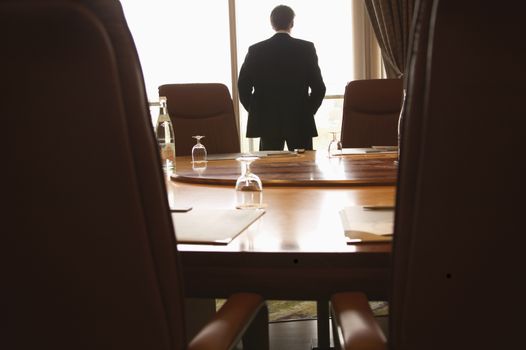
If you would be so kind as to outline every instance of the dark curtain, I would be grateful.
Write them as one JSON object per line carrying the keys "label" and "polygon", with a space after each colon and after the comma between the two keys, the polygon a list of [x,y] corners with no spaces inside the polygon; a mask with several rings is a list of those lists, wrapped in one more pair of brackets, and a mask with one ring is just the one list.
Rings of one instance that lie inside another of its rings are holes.
{"label": "dark curtain", "polygon": [[406,67],[407,50],[415,0],[364,0],[364,2],[381,49],[387,76],[389,78],[402,78]]}

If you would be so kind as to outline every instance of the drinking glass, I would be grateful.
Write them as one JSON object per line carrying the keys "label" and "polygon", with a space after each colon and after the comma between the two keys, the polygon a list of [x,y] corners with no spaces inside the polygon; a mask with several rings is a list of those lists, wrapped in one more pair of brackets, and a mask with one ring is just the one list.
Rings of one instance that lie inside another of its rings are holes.
{"label": "drinking glass", "polygon": [[332,157],[336,155],[341,155],[342,151],[342,143],[337,138],[337,132],[329,132],[332,134],[332,138],[329,144],[328,149],[328,157]]}
{"label": "drinking glass", "polygon": [[191,136],[196,139],[196,144],[193,146],[192,151],[192,163],[197,166],[205,166],[207,161],[207,152],[205,146],[199,141],[206,136],[195,135],[197,136]]}
{"label": "drinking glass", "polygon": [[207,167],[207,162],[193,162],[192,165],[192,170],[196,172],[200,178],[202,175],[206,169]]}
{"label": "drinking glass", "polygon": [[235,159],[240,162],[241,170],[241,174],[238,178],[235,185],[236,193],[236,209],[256,209],[263,208],[262,197],[263,199],[262,187],[262,183],[259,177],[251,172],[250,165],[251,163],[260,158],[253,156],[245,156]]}

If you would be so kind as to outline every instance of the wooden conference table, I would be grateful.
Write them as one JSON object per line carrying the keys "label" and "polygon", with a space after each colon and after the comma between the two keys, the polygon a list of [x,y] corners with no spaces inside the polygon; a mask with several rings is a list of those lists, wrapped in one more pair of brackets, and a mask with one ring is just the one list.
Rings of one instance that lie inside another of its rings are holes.
{"label": "wooden conference table", "polygon": [[[267,299],[298,300],[318,300],[318,316],[328,320],[327,300],[336,291],[357,290],[366,292],[371,300],[387,300],[391,243],[375,243],[347,244],[338,212],[345,206],[358,205],[392,205],[394,201],[396,176],[395,154],[366,154],[328,158],[325,153],[312,151],[297,155],[264,157],[254,162],[250,168],[263,180],[263,201],[266,206],[264,215],[227,245],[204,245],[178,244],[182,264],[187,297],[223,298],[234,292],[249,291],[260,293]],[[192,169],[190,157],[177,157],[176,172],[167,179],[168,199],[177,206],[189,205],[196,209],[231,209],[235,207],[234,181],[240,174],[239,163],[233,159],[209,161],[205,170],[200,173]],[[321,324],[319,319],[318,334],[321,349],[328,341],[328,322]]]}

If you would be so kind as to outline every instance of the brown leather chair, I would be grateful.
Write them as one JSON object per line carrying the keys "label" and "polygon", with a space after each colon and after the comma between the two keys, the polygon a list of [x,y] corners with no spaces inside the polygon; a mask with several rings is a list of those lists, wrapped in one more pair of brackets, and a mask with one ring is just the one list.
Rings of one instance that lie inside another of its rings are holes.
{"label": "brown leather chair", "polygon": [[396,146],[398,143],[398,123],[402,102],[403,83],[401,79],[372,79],[368,80],[356,80],[348,83],[345,90],[341,134],[341,141],[344,148],[380,146]]}
{"label": "brown leather chair", "polygon": [[225,85],[217,83],[198,83],[194,84],[167,84],[159,87],[159,96],[167,96],[168,111],[174,126],[177,156],[190,155],[192,147],[197,142],[191,136],[198,135],[204,135],[202,142],[205,146],[209,154],[232,153],[240,152],[240,141],[231,97],[228,89]]}
{"label": "brown leather chair", "polygon": [[[0,337],[0,349],[228,349],[240,338],[243,330],[247,330],[245,346],[259,348],[267,346],[265,305],[259,294],[236,293],[192,341],[186,340],[183,307],[184,291],[174,229],[168,205],[156,142],[153,134],[139,61],[119,2],[107,0],[74,1],[68,0],[5,0],[0,3],[0,29],[2,84],[0,114],[6,147],[2,147],[2,280],[1,316],[4,320]],[[252,319],[254,328],[246,328]]]}
{"label": "brown leather chair", "polygon": [[[514,305],[515,296],[524,295],[522,257],[525,240],[522,199],[526,198],[523,173],[520,169],[523,157],[523,121],[526,71],[522,65],[526,60],[526,44],[522,37],[520,4],[498,7],[486,2],[433,0],[416,2],[407,85],[407,96],[404,112],[393,249],[393,269],[389,316],[389,333],[386,338],[376,324],[367,304],[367,296],[359,291],[341,292],[332,297],[337,342],[345,349],[498,349],[513,348],[522,341],[523,327],[517,316],[523,314],[524,307]],[[482,147],[480,152],[474,145]]]}

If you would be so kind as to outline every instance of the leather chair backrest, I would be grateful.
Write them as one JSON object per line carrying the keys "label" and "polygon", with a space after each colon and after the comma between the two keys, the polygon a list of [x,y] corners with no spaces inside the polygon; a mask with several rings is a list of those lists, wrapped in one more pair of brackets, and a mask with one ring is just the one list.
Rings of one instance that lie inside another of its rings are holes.
{"label": "leather chair backrest", "polygon": [[524,175],[521,164],[523,157],[522,143],[526,70],[524,64],[526,57],[522,13],[518,3],[496,6],[490,2],[433,0],[418,2],[408,78],[406,106],[403,120],[401,153],[395,225],[393,295],[390,306],[391,330],[389,337],[392,349],[479,349],[510,348],[521,336],[522,327],[515,315],[525,309],[514,305],[515,297],[526,292],[520,277],[524,274],[521,258],[525,241],[524,228]]}
{"label": "leather chair backrest", "polygon": [[2,313],[7,322],[0,338],[0,348],[107,349],[182,349],[185,345],[182,303],[182,290],[175,237],[167,200],[157,147],[153,133],[139,60],[119,2],[104,0],[79,1],[65,0],[9,0],[0,2],[0,28],[2,83],[0,111],[7,146],[3,151],[4,184],[7,188],[1,195],[8,206],[3,223],[4,264]]}
{"label": "leather chair backrest", "polygon": [[202,142],[205,146],[209,154],[230,153],[240,152],[240,141],[231,97],[228,89],[224,84],[214,83],[198,83],[194,84],[167,84],[159,87],[159,96],[167,96],[168,111],[174,126],[177,156],[191,155],[191,150],[196,141],[192,136],[197,135],[204,135]]}
{"label": "leather chair backrest", "polygon": [[346,148],[380,146],[396,146],[398,143],[398,120],[400,113],[402,102],[403,81],[400,79],[372,79],[368,80],[356,80],[348,83],[345,90],[342,122],[341,137],[342,146]]}
{"label": "leather chair backrest", "polygon": [[[399,153],[405,165],[419,164],[421,153],[423,115],[428,46],[429,40],[429,24],[432,8],[432,1],[416,1],[415,9],[410,37],[410,53],[407,65],[408,71],[404,78],[404,99],[400,117],[400,125],[401,145]],[[407,275],[410,261],[411,242],[412,234],[407,228],[411,226],[415,213],[415,195],[418,184],[418,175],[416,171],[416,166],[399,166],[398,179],[398,188],[403,190],[397,191],[396,198],[397,206],[395,222],[399,229],[393,244],[396,254],[393,264],[393,272],[396,285],[392,292],[390,303],[390,320],[389,324],[390,341],[394,344],[398,343],[404,327],[403,308],[405,304]]]}

